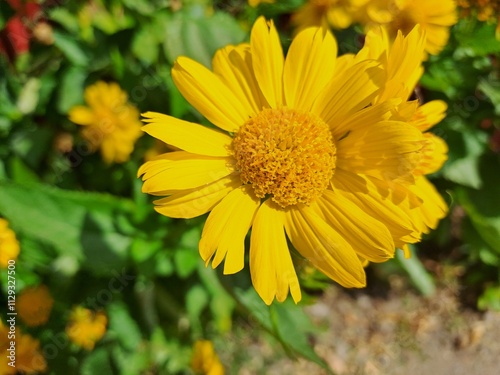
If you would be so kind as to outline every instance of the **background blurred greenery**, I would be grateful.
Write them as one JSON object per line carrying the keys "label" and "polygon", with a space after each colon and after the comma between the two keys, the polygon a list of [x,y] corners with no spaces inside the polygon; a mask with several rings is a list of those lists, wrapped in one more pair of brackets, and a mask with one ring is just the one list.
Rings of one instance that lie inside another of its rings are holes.
{"label": "background blurred greenery", "polygon": [[[129,161],[108,166],[96,152],[91,154],[76,125],[67,119],[69,109],[84,102],[84,88],[100,80],[117,82],[140,111],[157,111],[204,124],[206,120],[183,99],[170,78],[170,69],[176,57],[184,54],[208,66],[216,49],[248,39],[249,27],[260,13],[276,19],[285,47],[292,38],[288,15],[303,3],[299,0],[282,1],[253,8],[243,1],[92,0],[70,1],[42,0],[36,18],[21,14],[30,48],[22,51],[5,45],[7,38],[5,30],[10,19],[21,16],[7,1],[0,4],[0,28],[4,46],[0,58],[0,215],[8,220],[22,247],[16,266],[17,293],[32,285],[46,284],[55,302],[48,322],[39,328],[19,327],[38,339],[47,363],[47,373],[63,374],[172,374],[189,372],[193,341],[204,337],[221,341],[241,318],[269,332],[291,356],[303,356],[325,367],[321,358],[309,347],[308,336],[316,330],[300,307],[289,301],[268,307],[257,297],[245,272],[219,279],[217,271],[205,267],[196,250],[204,218],[178,221],[156,214],[148,196],[142,194],[136,171],[155,144],[149,136],[140,138]],[[472,291],[472,302],[480,309],[500,309],[500,64],[500,43],[495,37],[495,25],[467,18],[454,25],[448,47],[438,56],[430,56],[417,95],[427,101],[440,98],[449,104],[448,117],[432,130],[449,143],[449,160],[433,180],[450,204],[450,215],[415,250],[422,257],[464,267],[462,285]],[[71,307],[78,305],[106,312],[109,321],[105,337],[90,352],[70,343],[64,333]],[[433,279],[416,256],[409,260],[398,260],[372,267],[369,277],[383,279],[390,273],[405,273],[422,293],[433,293]],[[330,283],[310,269],[301,269],[302,282],[311,293],[302,303],[309,304]],[[356,26],[336,33],[342,53],[359,50],[361,29]],[[7,309],[7,270],[1,270],[2,288],[0,312]],[[224,364],[231,374],[240,364]]]}

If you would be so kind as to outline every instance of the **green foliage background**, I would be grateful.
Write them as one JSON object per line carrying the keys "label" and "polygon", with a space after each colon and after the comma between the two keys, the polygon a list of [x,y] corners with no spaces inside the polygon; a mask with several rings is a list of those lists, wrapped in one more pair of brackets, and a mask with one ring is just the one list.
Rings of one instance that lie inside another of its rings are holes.
{"label": "green foliage background", "polygon": [[[165,374],[188,373],[193,340],[211,337],[220,348],[239,317],[270,333],[291,357],[302,356],[326,366],[310,346],[307,338],[316,331],[300,307],[289,301],[268,307],[255,295],[246,272],[223,278],[199,259],[197,247],[204,218],[178,221],[155,214],[150,198],[141,193],[141,182],[135,177],[146,150],[153,146],[153,140],[146,136],[139,140],[129,163],[107,166],[97,153],[91,155],[78,134],[79,128],[66,118],[70,107],[83,103],[84,88],[99,80],[117,81],[140,111],[156,111],[198,122],[206,121],[180,96],[169,74],[174,58],[184,54],[208,66],[217,48],[247,40],[251,23],[260,13],[276,19],[285,47],[292,38],[287,15],[303,3],[299,0],[284,1],[254,9],[241,0],[232,2],[144,0],[93,0],[93,15],[85,11],[86,1],[47,2],[43,7],[43,18],[52,28],[54,42],[47,46],[33,39],[29,52],[12,61],[0,55],[0,216],[7,218],[22,244],[16,271],[18,293],[28,285],[47,284],[56,302],[49,322],[38,330],[25,329],[40,340],[51,374]],[[500,70],[499,66],[500,42],[494,38],[494,25],[463,19],[453,29],[449,45],[440,55],[429,58],[419,91],[424,100],[443,99],[449,104],[448,117],[432,131],[446,140],[450,149],[448,163],[432,178],[451,207],[449,216],[418,248],[421,255],[465,267],[464,285],[476,289],[478,309],[500,309]],[[106,311],[109,318],[108,333],[91,353],[70,345],[63,333],[69,310],[77,304]],[[405,273],[423,294],[433,294],[434,282],[415,255],[411,260],[399,259],[381,266],[380,276],[390,272]],[[342,52],[358,50],[360,29],[354,27],[336,34]],[[304,272],[301,281],[310,290],[324,289],[329,283],[318,275]],[[53,146],[60,133],[70,133],[74,139],[73,151],[62,153]],[[2,3],[0,18],[0,30],[4,27],[12,12]],[[1,312],[6,308],[6,275],[2,269]],[[229,373],[234,373],[242,363],[225,363]],[[304,304],[312,303],[315,298],[306,296]],[[120,291],[110,285],[122,285]]]}

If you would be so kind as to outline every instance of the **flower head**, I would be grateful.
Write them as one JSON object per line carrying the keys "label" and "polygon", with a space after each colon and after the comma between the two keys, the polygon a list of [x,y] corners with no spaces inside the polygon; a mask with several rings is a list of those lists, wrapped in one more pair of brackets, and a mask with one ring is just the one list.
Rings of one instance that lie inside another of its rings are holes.
{"label": "flower head", "polygon": [[70,340],[78,346],[90,351],[94,348],[96,342],[100,340],[104,335],[106,331],[107,319],[105,313],[101,311],[95,312],[77,305],[72,311],[71,311],[68,324],[66,328],[66,332]]}
{"label": "flower head", "polygon": [[83,138],[87,141],[92,148],[100,148],[103,159],[107,163],[121,163],[128,160],[133,150],[136,141],[141,135],[138,109],[128,102],[126,93],[115,83],[108,83],[100,81],[86,88],[84,97],[88,106],[75,106],[69,112],[69,117],[71,121],[84,126],[81,133]]}
{"label": "flower head", "polygon": [[205,224],[199,246],[201,257],[215,268],[224,261],[224,274],[236,273],[244,267],[244,239],[251,227],[249,260],[252,282],[259,295],[268,305],[275,299],[283,302],[289,291],[295,301],[301,300],[301,292],[287,242],[287,237],[301,256],[329,277],[345,287],[364,287],[365,283],[364,261],[383,262],[394,256],[396,240],[404,242],[416,230],[407,212],[389,199],[391,192],[406,189],[403,183],[414,183],[414,177],[406,172],[415,168],[424,140],[421,131],[407,122],[391,119],[402,99],[396,98],[374,103],[384,85],[386,74],[381,64],[371,59],[356,60],[349,56],[336,58],[337,44],[331,33],[322,28],[309,28],[299,33],[293,41],[285,60],[274,24],[259,18],[252,29],[250,43],[227,47],[217,52],[213,60],[213,72],[188,58],[180,57],[175,63],[172,74],[175,83],[186,99],[220,130],[216,130],[157,113],[146,112],[145,132],[181,150],[164,154],[144,164],[138,172],[144,179],[143,192],[166,197],[155,202],[157,212],[171,217],[190,218],[211,211]]}
{"label": "flower head", "polygon": [[2,356],[0,356],[0,373],[6,375],[14,375],[19,373],[28,374],[37,374],[46,370],[47,366],[46,362],[40,350],[40,342],[27,334],[23,334],[18,327],[16,328],[15,351],[15,367],[8,365],[11,361],[8,357],[10,354],[10,340],[8,338],[9,329],[0,319],[0,351],[2,352]]}
{"label": "flower head", "polygon": [[54,301],[48,289],[45,285],[41,285],[25,289],[19,296],[16,305],[16,309],[20,317],[27,326],[38,326],[46,323],[50,315]]}
{"label": "flower head", "polygon": [[9,264],[9,260],[16,260],[19,254],[20,250],[19,243],[14,232],[9,228],[9,224],[7,220],[0,218],[0,268],[7,268]]}
{"label": "flower head", "polygon": [[193,352],[191,363],[191,367],[196,375],[224,375],[225,373],[224,368],[221,363],[218,356],[215,351],[212,342],[207,340],[199,340],[195,342]]}

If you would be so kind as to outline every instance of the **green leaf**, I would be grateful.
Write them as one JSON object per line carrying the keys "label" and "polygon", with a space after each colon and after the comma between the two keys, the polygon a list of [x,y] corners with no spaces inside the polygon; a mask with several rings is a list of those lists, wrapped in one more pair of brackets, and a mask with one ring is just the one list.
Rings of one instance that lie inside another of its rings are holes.
{"label": "green leaf", "polygon": [[236,44],[241,42],[245,38],[245,33],[241,28],[235,18],[225,13],[220,12],[216,12],[210,17],[197,16],[187,12],[177,12],[165,26],[164,50],[167,58],[172,64],[179,55],[187,56],[205,65],[210,68],[212,58],[216,50],[229,44]]}
{"label": "green leaf", "polygon": [[68,9],[65,7],[53,7],[49,13],[49,19],[53,20],[61,25],[67,30],[71,32],[77,34],[79,27],[78,17]]}
{"label": "green leaf", "polygon": [[72,66],[63,72],[61,82],[58,92],[58,97],[57,108],[60,113],[65,114],[69,111],[71,107],[78,105],[83,103],[84,83],[87,77],[87,72],[83,68]]}
{"label": "green leaf", "polygon": [[273,303],[270,307],[271,317],[274,329],[285,349],[293,356],[301,356],[317,364],[326,370],[330,370],[325,361],[314,351],[309,342],[309,335],[315,331],[310,320],[304,312],[301,306],[295,304],[289,299],[282,303]]}
{"label": "green leaf", "polygon": [[198,263],[200,260],[199,254],[191,249],[176,249],[174,252],[174,257],[175,267],[178,275],[182,278],[186,278],[192,274],[196,270]]}
{"label": "green leaf", "polygon": [[34,183],[39,182],[39,179],[35,172],[28,167],[20,158],[15,157],[10,160],[10,168],[12,176],[13,181],[23,184],[24,183]]}
{"label": "green leaf", "polygon": [[71,36],[57,31],[53,32],[54,41],[54,45],[61,50],[61,51],[70,62],[77,66],[86,66],[89,61],[87,54],[83,51],[79,45],[77,40]]}
{"label": "green leaf", "polygon": [[38,168],[51,145],[54,134],[54,129],[47,127],[36,127],[35,126],[16,133],[12,139],[11,146],[15,153],[21,157],[25,163],[34,169]]}
{"label": "green leaf", "polygon": [[480,188],[483,184],[478,170],[480,157],[485,151],[487,147],[487,133],[476,131],[465,128],[457,130],[450,129],[446,133],[446,140],[449,146],[449,159],[443,167],[442,172],[445,178],[458,184],[475,188]]}
{"label": "green leaf", "polygon": [[481,310],[486,310],[490,309],[493,310],[500,311],[500,286],[496,286],[494,287],[490,287],[479,297],[478,302],[478,308]]}
{"label": "green leaf", "polygon": [[107,350],[103,348],[98,348],[89,354],[82,362],[80,371],[82,375],[108,374],[114,374],[110,359],[109,354]]}
{"label": "green leaf", "polygon": [[23,185],[6,182],[0,182],[0,211],[21,234],[51,246],[61,255],[69,255],[81,261],[86,253],[89,257],[89,266],[96,267],[95,271],[109,272],[110,265],[115,267],[123,263],[130,239],[114,231],[114,216],[118,212],[128,212],[131,206],[128,201],[104,195],[62,190],[38,184],[28,185]]}
{"label": "green leaf", "polygon": [[141,332],[135,320],[130,315],[126,305],[121,302],[111,303],[107,310],[109,318],[109,335],[116,338],[125,349],[131,351],[135,351],[142,342],[142,337]]}
{"label": "green leaf", "polygon": [[430,296],[435,294],[436,289],[434,281],[430,275],[426,270],[418,258],[416,253],[416,249],[413,245],[409,245],[411,249],[412,256],[406,260],[402,251],[397,251],[395,258],[400,265],[405,270],[414,286],[425,296]]}
{"label": "green leaf", "polygon": [[132,52],[138,59],[147,64],[150,65],[156,62],[158,58],[159,48],[159,42],[155,36],[155,25],[149,24],[141,28],[134,36],[132,43]]}
{"label": "green leaf", "polygon": [[500,44],[495,36],[495,24],[483,22],[472,23],[464,20],[457,25],[454,29],[455,29],[454,35],[459,43],[459,48],[456,49],[455,55],[480,56],[486,56],[490,54],[494,54],[500,51]]}
{"label": "green leaf", "polygon": [[206,291],[201,285],[196,285],[189,289],[186,295],[186,307],[190,323],[191,323],[192,330],[195,334],[195,336],[200,336],[203,334],[202,329],[202,324],[200,320],[200,316],[203,310],[207,307],[208,303],[208,295]]}
{"label": "green leaf", "polygon": [[488,80],[481,79],[478,85],[478,89],[479,89],[490,99],[492,103],[495,107],[495,113],[500,116],[500,81],[496,80],[495,81],[491,80],[487,81]]}
{"label": "green leaf", "polygon": [[500,175],[497,173],[500,168],[500,162],[497,157],[489,156],[481,159],[480,171],[481,177],[484,182],[482,190],[478,190],[467,188],[459,188],[456,192],[458,202],[461,204],[469,216],[473,225],[481,237],[491,248],[500,254],[500,216],[498,210],[500,206],[500,196],[498,193],[498,186],[500,186]]}

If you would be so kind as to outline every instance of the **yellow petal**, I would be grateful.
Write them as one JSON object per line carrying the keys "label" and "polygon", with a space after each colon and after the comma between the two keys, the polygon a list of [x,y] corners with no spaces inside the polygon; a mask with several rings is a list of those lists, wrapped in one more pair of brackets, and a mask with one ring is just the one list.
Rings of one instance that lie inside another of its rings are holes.
{"label": "yellow petal", "polygon": [[237,131],[242,124],[246,121],[251,114],[247,110],[240,100],[222,81],[218,76],[202,65],[186,57],[179,57],[174,64],[172,71],[172,77],[176,86],[189,103],[211,122],[222,129],[231,132]]}
{"label": "yellow petal", "polygon": [[386,180],[396,180],[413,181],[412,172],[418,164],[420,157],[419,152],[423,146],[423,135],[418,129],[403,122],[389,121],[383,121],[357,131],[353,130],[344,138],[337,142],[337,167],[352,172],[374,176]]}
{"label": "yellow petal", "polygon": [[77,124],[82,125],[90,125],[96,122],[93,111],[91,110],[87,107],[83,106],[75,106],[70,109],[70,110],[68,114],[69,116],[69,120]]}
{"label": "yellow petal", "polygon": [[232,141],[231,137],[218,131],[196,124],[158,113],[151,112],[143,113],[144,122],[150,123],[142,128],[143,131],[160,140],[170,145],[189,152],[202,155],[213,156],[229,156]]}
{"label": "yellow petal", "polygon": [[353,131],[358,132],[365,128],[369,128],[382,121],[386,121],[392,116],[392,112],[400,102],[400,99],[396,99],[392,100],[389,100],[382,103],[370,106],[361,110],[346,118],[344,122],[337,123],[331,127],[332,133],[335,139],[341,139]]}
{"label": "yellow petal", "polygon": [[228,175],[233,172],[233,158],[219,158],[192,154],[184,151],[178,151],[162,155],[162,158],[150,161],[144,164],[139,170],[139,174],[143,174],[144,183],[142,189],[143,192],[152,194],[160,192],[168,192],[173,193],[180,190],[191,189],[210,183]]}
{"label": "yellow petal", "polygon": [[312,111],[318,115],[328,124],[333,127],[337,124],[342,122],[354,113],[360,110],[368,105],[376,95],[379,88],[383,82],[383,71],[377,67],[378,63],[370,61],[364,61],[353,66],[347,69],[340,74],[336,74],[332,81],[326,86],[313,105]]}
{"label": "yellow petal", "polygon": [[383,262],[393,257],[395,249],[391,234],[385,225],[366,213],[354,203],[340,195],[330,190],[326,190],[321,197],[316,202],[325,221],[351,245],[357,254],[372,262]]}
{"label": "yellow petal", "polygon": [[250,252],[250,270],[253,285],[257,292],[266,304],[270,305],[276,296],[277,300],[281,302],[285,300],[289,290],[295,302],[299,302],[301,298],[301,293],[299,284],[288,247],[284,230],[284,225],[285,215],[283,211],[274,207],[269,199],[262,204],[257,213],[254,220],[251,237]]}
{"label": "yellow petal", "polygon": [[343,286],[348,287],[364,287],[366,284],[366,275],[359,259],[352,247],[345,239],[316,214],[312,208],[304,206],[299,209],[291,209],[286,212],[285,228],[287,234],[295,248],[320,271]]}
{"label": "yellow petal", "polygon": [[447,205],[436,189],[429,181],[426,177],[422,176],[416,179],[415,185],[410,186],[409,190],[416,194],[423,202],[421,206],[411,211],[412,218],[415,220],[419,217],[425,226],[420,228],[423,233],[428,233],[429,229],[434,229],[437,227],[439,220],[446,216],[448,209]]}
{"label": "yellow petal", "polygon": [[[384,195],[380,189],[374,184],[363,176],[354,174],[340,169],[337,169],[332,180],[334,190],[338,194],[348,199],[369,215],[382,222],[389,230],[396,245],[404,245],[403,239],[416,230],[413,225],[409,215],[402,207],[398,206],[397,202],[393,202],[388,195]],[[419,238],[415,238],[411,242],[415,242]]]}
{"label": "yellow petal", "polygon": [[286,103],[288,107],[309,111],[314,101],[322,90],[333,76],[337,51],[337,44],[331,33],[321,28],[308,28],[297,35],[294,39],[289,49],[285,63],[283,80]]}
{"label": "yellow petal", "polygon": [[439,123],[446,115],[447,106],[446,102],[439,100],[433,100],[418,107],[411,120],[410,123],[421,131],[423,132],[431,128],[435,125]]}
{"label": "yellow petal", "polygon": [[237,177],[229,176],[202,187],[183,191],[171,195],[171,196],[154,201],[156,211],[166,216],[176,218],[192,218],[204,214],[214,208],[227,194],[241,185],[241,180]]}
{"label": "yellow petal", "polygon": [[204,227],[199,245],[200,256],[208,265],[215,252],[215,256],[212,263],[213,268],[217,267],[225,257],[224,274],[232,274],[240,271],[244,265],[244,241],[260,203],[260,200],[253,195],[249,186],[243,186],[234,190],[225,197],[212,211],[208,217]]}
{"label": "yellow petal", "polygon": [[284,104],[283,93],[283,81],[284,57],[278,33],[274,25],[273,21],[266,22],[265,17],[259,17],[252,28],[251,35],[251,47],[252,59],[256,79],[264,96],[271,107],[276,108]]}
{"label": "yellow petal", "polygon": [[238,98],[241,98],[242,105],[246,106],[247,112],[251,115],[259,112],[264,107],[269,107],[261,91],[254,74],[253,70],[252,57],[249,44],[242,44],[237,46],[228,46],[217,51],[213,59],[212,64],[214,73],[217,74],[226,85]]}
{"label": "yellow petal", "polygon": [[348,12],[346,8],[341,6],[332,7],[328,10],[327,15],[328,22],[335,28],[340,29],[344,29],[350,26],[352,22],[352,15]]}

